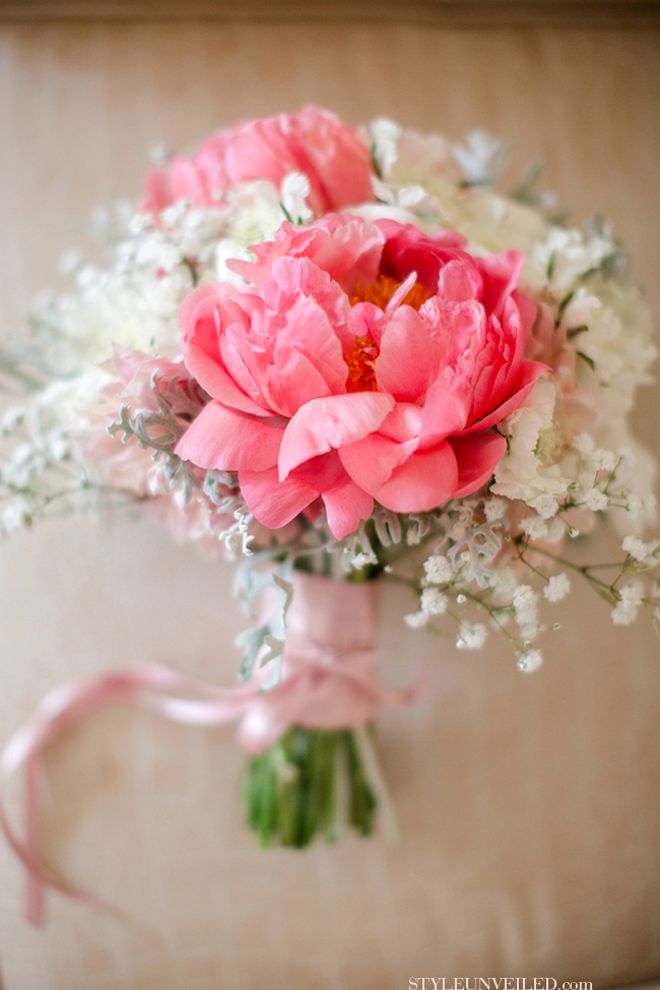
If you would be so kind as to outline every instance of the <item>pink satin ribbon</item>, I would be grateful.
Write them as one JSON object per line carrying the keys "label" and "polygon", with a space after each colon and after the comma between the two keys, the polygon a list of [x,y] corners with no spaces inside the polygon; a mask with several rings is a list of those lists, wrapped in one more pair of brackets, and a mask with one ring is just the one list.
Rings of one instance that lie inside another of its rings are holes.
{"label": "pink satin ribbon", "polygon": [[[260,668],[249,682],[226,688],[191,678],[160,665],[144,664],[62,686],[46,695],[31,718],[16,731],[0,757],[0,828],[26,871],[26,919],[35,926],[43,925],[45,888],[49,887],[83,902],[108,908],[100,899],[81,892],[57,876],[40,859],[41,814],[39,794],[43,755],[50,744],[66,730],[75,726],[94,711],[116,701],[135,700],[172,721],[193,726],[221,726],[241,718],[239,741],[252,755],[265,751],[292,725],[329,729],[357,727],[373,720],[380,704],[406,704],[418,693],[418,686],[400,691],[378,685],[374,644],[376,621],[376,589],[372,583],[341,582],[295,572],[293,598],[287,614],[287,629],[280,680],[272,689],[265,689],[273,675],[273,661]],[[10,823],[3,801],[9,779],[22,769],[25,777],[25,839],[21,838]]]}

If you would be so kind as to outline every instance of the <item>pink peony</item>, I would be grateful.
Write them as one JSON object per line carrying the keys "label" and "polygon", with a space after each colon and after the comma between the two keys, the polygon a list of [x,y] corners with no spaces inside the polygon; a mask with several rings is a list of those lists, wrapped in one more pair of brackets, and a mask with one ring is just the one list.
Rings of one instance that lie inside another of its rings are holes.
{"label": "pink peony", "polygon": [[257,520],[271,529],[283,526],[302,512],[315,513],[322,498],[330,528],[338,539],[350,534],[372,513],[374,500],[396,512],[428,511],[453,498],[471,494],[489,480],[507,445],[494,427],[521,404],[546,365],[523,358],[537,306],[517,289],[523,258],[515,251],[475,259],[466,251],[464,239],[449,230],[428,238],[415,228],[388,221],[372,224],[350,216],[327,216],[305,229],[283,224],[273,242],[255,247],[255,263],[235,262],[234,267],[253,282],[253,292],[227,284],[202,285],[190,294],[181,307],[182,352],[189,372],[212,398],[179,441],[177,454],[203,468],[235,471],[248,506]]}
{"label": "pink peony", "polygon": [[219,132],[206,139],[197,154],[191,158],[176,156],[167,168],[150,170],[145,181],[145,196],[141,205],[146,212],[157,213],[172,203],[186,198],[196,207],[208,207],[234,183],[260,179],[272,181],[277,187],[288,173],[295,171],[305,173],[311,184],[310,206],[317,212],[333,210],[372,198],[371,185],[372,168],[368,149],[354,130],[329,111],[310,106],[295,114],[283,114],[242,124]]}

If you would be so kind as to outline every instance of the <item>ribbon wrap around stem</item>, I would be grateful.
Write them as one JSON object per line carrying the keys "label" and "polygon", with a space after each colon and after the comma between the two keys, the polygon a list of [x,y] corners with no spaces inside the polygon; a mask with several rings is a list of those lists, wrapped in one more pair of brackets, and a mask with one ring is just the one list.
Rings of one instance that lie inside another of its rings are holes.
{"label": "ribbon wrap around stem", "polygon": [[[240,719],[239,740],[252,755],[265,751],[292,725],[329,729],[358,727],[373,720],[379,704],[404,704],[412,700],[419,687],[402,690],[386,688],[378,684],[374,647],[377,603],[375,582],[355,583],[295,572],[293,598],[287,614],[286,635],[280,681],[272,687],[275,660],[259,668],[248,682],[225,688],[183,675],[161,665],[143,664],[57,687],[43,699],[32,716],[15,732],[0,756],[0,828],[26,871],[26,917],[33,925],[43,924],[45,888],[49,887],[88,904],[106,907],[100,899],[84,893],[60,878],[42,860],[39,847],[42,828],[39,791],[45,750],[66,731],[82,723],[93,712],[117,701],[134,700],[172,721],[191,726],[221,726]],[[25,779],[25,839],[14,829],[5,808],[5,792],[11,776],[22,771]]]}
{"label": "ribbon wrap around stem", "polygon": [[375,645],[377,621],[377,582],[356,582],[332,580],[318,575],[295,572],[293,578],[293,597],[286,616],[286,633],[280,684],[271,691],[263,693],[245,715],[239,733],[239,738],[246,749],[253,753],[262,752],[271,745],[292,725],[329,730],[354,727],[374,720],[378,704],[402,700],[399,692],[389,692],[378,684]]}

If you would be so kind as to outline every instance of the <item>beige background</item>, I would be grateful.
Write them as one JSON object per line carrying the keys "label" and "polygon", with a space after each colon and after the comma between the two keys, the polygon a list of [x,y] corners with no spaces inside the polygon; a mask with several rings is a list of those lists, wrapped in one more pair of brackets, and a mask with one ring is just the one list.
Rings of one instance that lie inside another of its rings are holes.
{"label": "beige background", "polygon": [[[125,909],[123,921],[52,897],[48,930],[35,933],[21,919],[19,869],[0,845],[0,953],[7,990],[246,990],[254,988],[400,988],[413,976],[518,975],[592,980],[598,986],[660,976],[660,664],[651,627],[617,630],[586,592],[574,597],[561,634],[552,634],[543,671],[525,679],[499,644],[478,655],[452,655],[397,622],[407,602],[397,593],[387,593],[381,642],[394,677],[416,654],[429,660],[432,685],[414,712],[382,713],[382,748],[404,835],[399,849],[355,841],[306,853],[260,852],[243,829],[236,791],[242,759],[229,734],[172,727],[128,708],[107,713],[58,747],[50,762],[49,851],[70,878]],[[150,145],[185,145],[225,122],[318,100],[356,122],[383,111],[414,126],[458,134],[479,123],[513,139],[520,164],[540,153],[560,199],[586,216],[604,204],[631,250],[658,313],[658,33],[651,28],[589,31],[566,28],[467,30],[398,25],[171,23],[10,25],[0,27],[0,324],[4,334],[19,324],[33,291],[52,282],[58,253],[78,239],[93,204],[136,190]],[[228,596],[229,569],[203,562],[156,529],[107,518],[54,524],[0,546],[1,735],[4,739],[48,689],[69,678],[150,657],[220,681],[231,677],[238,659],[230,641],[241,623]],[[657,446],[657,393],[645,393],[637,420],[641,435]],[[590,554],[612,552],[599,536]]]}

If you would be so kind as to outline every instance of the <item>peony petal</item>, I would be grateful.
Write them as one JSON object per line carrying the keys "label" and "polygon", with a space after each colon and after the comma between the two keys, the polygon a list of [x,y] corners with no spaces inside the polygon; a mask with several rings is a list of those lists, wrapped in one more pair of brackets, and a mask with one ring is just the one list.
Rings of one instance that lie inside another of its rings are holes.
{"label": "peony petal", "polygon": [[225,404],[239,410],[263,416],[270,414],[242,391],[226,371],[220,352],[219,342],[222,325],[218,306],[228,291],[235,291],[233,287],[214,284],[198,287],[184,299],[179,312],[179,323],[181,330],[181,348],[185,364],[190,373],[213,398],[221,399]]}
{"label": "peony petal", "polygon": [[445,301],[464,302],[480,298],[483,281],[476,266],[472,260],[462,257],[449,261],[440,271],[438,277],[438,285],[437,292]]}
{"label": "peony petal", "polygon": [[279,481],[276,466],[263,471],[244,470],[239,472],[238,480],[241,491],[250,510],[258,522],[270,529],[278,529],[290,522],[319,497],[317,487],[292,475],[283,482]]}
{"label": "peony petal", "polygon": [[541,374],[548,370],[548,366],[542,363],[533,361],[525,361],[522,366],[517,386],[513,394],[494,410],[463,430],[460,435],[469,434],[488,429],[496,425],[513,412],[522,404]]}
{"label": "peony petal", "polygon": [[375,363],[376,376],[380,387],[400,401],[414,402],[422,396],[437,372],[441,347],[432,334],[428,322],[409,306],[402,306],[394,312],[385,327],[380,343],[380,353]]}
{"label": "peony petal", "polygon": [[284,479],[294,468],[314,457],[355,442],[376,431],[394,405],[394,401],[391,396],[375,392],[357,392],[315,399],[300,408],[290,421],[285,431],[279,458],[280,479]]}
{"label": "peony petal", "polygon": [[449,369],[445,369],[428,390],[422,412],[422,427],[420,432],[423,446],[434,444],[464,429],[467,419],[470,403],[469,382],[459,378]]}
{"label": "peony petal", "polygon": [[471,494],[483,486],[492,476],[497,465],[505,454],[507,447],[505,438],[494,432],[490,432],[450,439],[450,443],[455,454],[458,466],[458,476],[457,487],[451,497],[461,498]]}
{"label": "peony petal", "polygon": [[276,465],[279,449],[284,431],[283,427],[224,407],[221,403],[214,401],[205,406],[178,442],[175,452],[179,457],[205,469],[237,471],[248,469],[259,471]]}
{"label": "peony petal", "polygon": [[477,265],[483,277],[483,304],[489,312],[499,317],[506,301],[518,286],[525,259],[521,252],[513,250],[505,250],[497,254],[492,254],[475,260]]}
{"label": "peony petal", "polygon": [[351,445],[342,448],[339,452],[340,459],[349,475],[362,489],[373,494],[387,482],[395,469],[407,460],[416,449],[418,442],[416,438],[404,442],[400,442],[378,434],[373,434]]}
{"label": "peony petal", "polygon": [[387,416],[379,428],[379,434],[392,440],[403,442],[419,438],[423,423],[423,410],[415,403],[397,402],[394,408]]}
{"label": "peony petal", "polygon": [[458,471],[455,454],[449,443],[445,442],[430,450],[413,453],[402,465],[394,470],[389,480],[374,493],[376,500],[385,507],[395,512],[413,512],[428,511],[442,505],[453,496],[458,480]]}
{"label": "peony petal", "polygon": [[322,498],[325,505],[329,527],[336,539],[342,540],[357,529],[361,520],[369,519],[373,509],[373,498],[351,480],[345,470],[332,488],[322,492]]}

